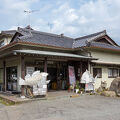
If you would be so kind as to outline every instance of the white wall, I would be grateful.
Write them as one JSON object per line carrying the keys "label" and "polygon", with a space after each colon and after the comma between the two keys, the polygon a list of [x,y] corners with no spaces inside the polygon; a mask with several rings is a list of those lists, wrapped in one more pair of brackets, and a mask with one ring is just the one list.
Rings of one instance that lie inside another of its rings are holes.
{"label": "white wall", "polygon": [[107,63],[120,64],[120,53],[116,53],[104,52],[100,51],[102,52],[95,50],[97,51],[91,51],[91,53],[92,57],[97,58],[99,59],[97,60],[93,60],[93,62],[103,62]]}
{"label": "white wall", "polygon": [[[111,64],[111,63],[116,64],[118,64],[118,67],[117,67],[113,65],[113,67],[118,68],[120,68],[119,66],[120,64],[120,54],[116,53],[105,52],[95,51],[91,51],[91,53],[92,57],[97,58],[98,58],[98,60],[94,60],[91,62],[95,62],[99,63],[99,62],[103,65],[101,67],[98,63],[96,66],[92,66],[91,68],[91,72],[93,75],[93,67],[98,68],[96,67],[101,68],[102,68],[102,78],[97,78],[97,80],[95,84],[95,87],[96,89],[100,87],[101,83],[101,81],[106,81],[107,83],[107,88],[109,88],[111,84],[111,82],[115,79],[113,78],[108,78],[108,69]],[[104,63],[108,63],[108,65],[107,66],[101,63],[103,62]]]}
{"label": "white wall", "polygon": [[97,78],[96,82],[95,83],[95,89],[98,89],[101,85],[101,80],[102,82],[106,81],[107,85],[106,88],[109,88],[111,84],[111,82],[115,79],[113,78],[108,78],[108,68],[110,68],[106,66],[102,66],[96,65],[98,66],[92,66],[91,69],[91,73],[93,76],[93,68],[101,68],[102,70],[102,78]]}

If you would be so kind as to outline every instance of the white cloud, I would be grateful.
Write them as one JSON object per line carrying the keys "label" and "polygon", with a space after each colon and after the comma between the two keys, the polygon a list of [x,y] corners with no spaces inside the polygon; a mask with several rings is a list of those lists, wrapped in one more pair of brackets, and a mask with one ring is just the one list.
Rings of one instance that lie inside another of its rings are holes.
{"label": "white cloud", "polygon": [[[11,26],[16,26],[20,25],[23,26],[28,25],[24,23],[28,23],[28,17],[22,12],[25,10],[29,10],[34,8],[40,10],[40,12],[31,15],[31,20],[33,28],[34,28],[41,31],[57,33],[59,34],[64,33],[69,36],[74,37],[78,37],[96,32],[106,29],[107,30],[109,35],[113,38],[119,40],[120,22],[120,13],[119,15],[120,7],[120,0],[88,0],[83,2],[83,0],[66,0],[68,1],[62,0],[58,0],[54,1],[44,0],[46,1],[38,0],[0,0],[0,5],[1,9],[0,13],[5,14],[9,19],[10,17],[9,23],[10,21]],[[48,27],[48,22],[52,24],[52,28],[51,31],[49,25]],[[34,3],[38,3],[38,6],[34,6]],[[27,22],[25,22],[25,18],[26,20]]]}
{"label": "white cloud", "polygon": [[12,25],[10,26],[15,26],[20,25],[18,26],[25,24],[26,24],[26,18],[27,20],[26,15],[24,12],[24,10],[30,10],[33,3],[35,3],[39,1],[37,0],[1,0],[0,3],[0,5],[1,9],[0,14],[4,15],[5,19],[6,17],[8,21],[6,21],[7,25],[9,23]]}
{"label": "white cloud", "polygon": [[53,11],[55,18],[53,24],[54,22],[53,32],[61,33],[65,32],[64,33],[71,36],[72,37],[78,37],[84,35],[90,34],[96,32],[106,29],[111,36],[111,37],[119,39],[119,32],[117,31],[120,31],[120,13],[119,15],[120,7],[120,0],[97,0],[95,1],[91,0],[87,2],[86,2],[79,7],[81,8],[73,8],[67,3],[63,4],[58,8]]}

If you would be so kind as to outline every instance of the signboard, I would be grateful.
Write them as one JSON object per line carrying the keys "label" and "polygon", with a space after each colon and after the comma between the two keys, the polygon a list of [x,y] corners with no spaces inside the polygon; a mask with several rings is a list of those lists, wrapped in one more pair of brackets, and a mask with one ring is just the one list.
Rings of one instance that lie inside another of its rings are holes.
{"label": "signboard", "polygon": [[27,67],[26,70],[26,76],[28,74],[32,75],[32,74],[34,71],[34,67]]}
{"label": "signboard", "polygon": [[75,73],[74,68],[74,66],[68,66],[69,76],[69,81],[71,85],[76,83]]}

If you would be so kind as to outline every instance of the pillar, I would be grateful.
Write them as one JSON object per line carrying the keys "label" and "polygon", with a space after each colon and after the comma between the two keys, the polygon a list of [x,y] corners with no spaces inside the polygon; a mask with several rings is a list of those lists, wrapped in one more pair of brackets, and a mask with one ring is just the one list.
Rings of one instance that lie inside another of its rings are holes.
{"label": "pillar", "polygon": [[83,74],[82,69],[82,60],[80,63],[80,79],[82,76],[82,72]]}
{"label": "pillar", "polygon": [[[21,56],[21,78],[24,79],[25,77],[25,69],[24,58],[25,57]],[[25,96],[24,91],[24,85],[22,85],[21,88],[21,96]]]}
{"label": "pillar", "polygon": [[[47,57],[45,57],[44,62],[44,72],[48,73],[47,72]],[[48,88],[46,88],[46,96],[48,96]],[[47,78],[46,77],[46,79],[47,79]]]}
{"label": "pillar", "polygon": [[44,72],[48,73],[47,72],[47,57],[45,57],[44,62]]}

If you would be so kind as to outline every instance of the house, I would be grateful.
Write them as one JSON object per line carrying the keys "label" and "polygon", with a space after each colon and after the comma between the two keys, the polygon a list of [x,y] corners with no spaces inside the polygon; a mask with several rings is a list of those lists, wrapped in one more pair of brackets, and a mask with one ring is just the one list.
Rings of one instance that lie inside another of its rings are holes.
{"label": "house", "polygon": [[10,43],[11,40],[16,31],[17,30],[9,30],[7,31],[1,31],[0,38],[0,47],[1,47]]}
{"label": "house", "polygon": [[106,31],[101,31],[103,32],[100,32],[86,36],[75,39],[74,46],[77,48],[83,48],[89,54],[94,58],[98,58],[98,60],[92,60],[89,65],[90,65],[90,73],[92,73],[94,77],[97,75],[97,80],[95,84],[95,87],[96,89],[100,87],[101,83],[102,82],[106,82],[106,88],[109,88],[114,78],[119,77],[120,77],[120,48],[118,44],[114,41],[107,35]]}
{"label": "house", "polygon": [[[44,71],[49,73],[48,79],[52,80],[48,86],[49,91],[50,90],[52,89],[56,90],[67,89],[71,81],[70,80],[70,72],[72,71],[71,76],[75,76],[76,80],[80,80],[81,77],[84,71],[85,72],[87,68],[94,76],[98,75],[98,79],[96,83],[95,88],[97,88],[101,85],[101,81],[105,81],[107,82],[107,86],[105,87],[109,87],[111,82],[114,78],[115,77],[119,76],[119,53],[120,49],[118,45],[106,34],[106,31],[104,31],[83,37],[78,38],[74,39],[69,37],[64,36],[63,34],[59,35],[48,33],[38,31],[34,30],[29,26],[25,27],[27,28],[22,28],[18,27],[18,30],[13,32],[15,33],[10,36],[12,36],[8,43],[7,44],[3,43],[1,44],[0,51],[0,75],[2,76],[0,79],[4,91],[21,91],[21,89],[18,83],[19,83],[19,77],[20,77],[24,78],[27,73],[32,74],[32,72],[36,70],[40,70],[42,72]],[[6,36],[7,37],[8,31],[4,32]],[[24,90],[24,85],[22,88],[22,93]],[[2,35],[4,33],[1,33],[1,37]],[[69,68],[72,67],[72,69]]]}

